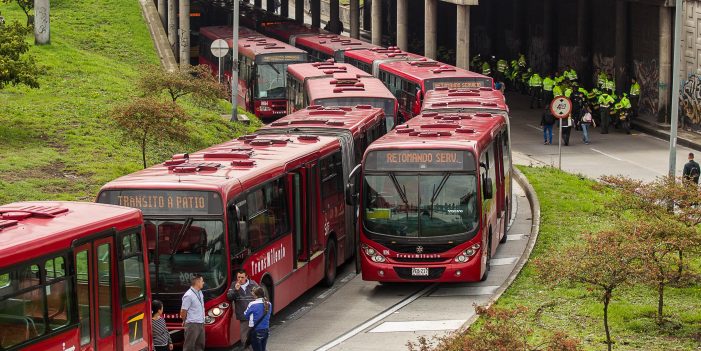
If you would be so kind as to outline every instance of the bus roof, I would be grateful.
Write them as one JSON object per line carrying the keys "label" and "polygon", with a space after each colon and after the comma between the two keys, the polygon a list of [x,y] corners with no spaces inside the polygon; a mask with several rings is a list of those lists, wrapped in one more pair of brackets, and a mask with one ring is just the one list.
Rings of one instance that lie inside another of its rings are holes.
{"label": "bus roof", "polygon": [[485,86],[493,87],[493,79],[487,76],[432,60],[419,60],[417,61],[395,61],[383,63],[379,66],[381,71],[386,71],[412,81],[422,83],[422,89],[424,81],[435,79],[456,79],[465,78],[478,81],[483,81],[489,84],[481,84]]}
{"label": "bus roof", "polygon": [[432,112],[419,115],[411,119],[406,123],[397,127],[389,133],[372,143],[365,153],[377,150],[396,149],[465,149],[470,150],[483,149],[492,138],[492,131],[507,125],[507,121],[503,115],[486,113],[441,113]]}
{"label": "bus roof", "polygon": [[[306,61],[306,52],[302,50],[278,40],[267,37],[253,30],[244,28],[240,28],[239,35],[240,36],[238,45],[240,54],[253,59],[259,56],[273,54],[295,54],[286,61]],[[225,39],[230,48],[233,44],[233,35],[230,26],[217,26],[213,27],[202,27],[199,34],[211,39]]]}
{"label": "bus roof", "polygon": [[396,100],[394,96],[379,79],[372,77],[357,77],[356,75],[341,73],[335,73],[332,77],[309,80],[305,83],[309,95],[310,103],[314,104],[317,99],[351,97],[359,97],[386,98]]}
{"label": "bus roof", "polygon": [[260,30],[266,34],[277,39],[290,43],[291,38],[302,35],[315,35],[327,32],[318,28],[314,28],[308,25],[305,25],[294,22],[279,22],[277,23],[265,23],[260,26]]}
{"label": "bus roof", "polygon": [[41,202],[20,202],[0,206],[0,262],[0,267],[5,267],[26,260],[43,255],[55,250],[68,249],[75,240],[100,232],[115,228],[120,231],[137,226],[141,224],[141,212],[137,209],[101,204],[81,202],[53,201],[43,201]]}
{"label": "bus roof", "polygon": [[371,77],[370,74],[352,65],[345,63],[335,63],[331,58],[330,60],[319,62],[293,64],[289,65],[287,69],[289,74],[299,81],[303,82],[311,78],[330,77],[337,73],[345,73],[354,75],[357,77]]}
{"label": "bus roof", "polygon": [[324,53],[334,57],[336,52],[341,51],[375,48],[381,48],[381,47],[373,44],[341,35],[331,34],[318,34],[316,35],[305,36],[296,39],[296,45],[301,45]]}
{"label": "bus roof", "polygon": [[334,137],[302,135],[282,135],[248,135],[190,154],[182,154],[174,155],[171,160],[119,178],[103,186],[102,190],[131,189],[155,189],[212,191],[222,194],[241,188],[246,189],[259,183],[264,179],[269,179],[279,172],[283,172],[290,163],[303,162],[317,154],[338,145],[338,139]]}
{"label": "bus roof", "polygon": [[425,93],[422,109],[423,112],[430,111],[438,111],[448,109],[463,109],[486,110],[498,110],[508,112],[509,108],[501,91],[491,88],[486,87],[473,89],[451,89],[441,87],[431,90]]}
{"label": "bus roof", "polygon": [[377,60],[400,59],[404,59],[408,60],[415,59],[420,59],[424,57],[422,56],[401,50],[396,47],[383,48],[379,47],[375,48],[352,50],[346,51],[344,54],[346,57],[356,59],[356,60],[370,64]]}
{"label": "bus roof", "polygon": [[286,133],[291,133],[298,129],[305,130],[310,128],[323,129],[349,130],[353,134],[365,130],[371,126],[382,121],[384,122],[385,116],[383,109],[379,108],[374,108],[368,105],[361,105],[353,107],[325,107],[313,105],[298,111],[269,124],[258,130],[257,133],[267,134],[272,131],[283,131]]}

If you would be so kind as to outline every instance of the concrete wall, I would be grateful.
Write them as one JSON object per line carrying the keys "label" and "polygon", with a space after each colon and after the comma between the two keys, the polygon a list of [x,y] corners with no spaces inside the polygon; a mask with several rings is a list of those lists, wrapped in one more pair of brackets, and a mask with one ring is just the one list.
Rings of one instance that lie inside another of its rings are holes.
{"label": "concrete wall", "polygon": [[641,113],[653,114],[657,114],[659,106],[659,52],[660,48],[659,29],[659,7],[651,5],[636,3],[630,3],[629,32],[629,46],[631,61],[628,68],[632,70],[633,75],[637,78],[641,87],[641,95],[639,104]]}
{"label": "concrete wall", "polygon": [[680,110],[682,124],[684,128],[696,131],[701,131],[701,1],[697,0],[686,0],[684,7],[682,35],[682,52]]}

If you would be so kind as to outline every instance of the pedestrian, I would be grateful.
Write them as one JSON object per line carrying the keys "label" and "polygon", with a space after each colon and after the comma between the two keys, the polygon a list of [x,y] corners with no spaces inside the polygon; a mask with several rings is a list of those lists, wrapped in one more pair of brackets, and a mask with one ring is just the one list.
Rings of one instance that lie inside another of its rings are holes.
{"label": "pedestrian", "polygon": [[700,174],[701,176],[701,168],[698,163],[694,160],[694,153],[689,153],[688,158],[689,161],[685,164],[683,171],[683,176],[684,180],[688,182],[692,182],[696,185],[698,185],[699,179]]}
{"label": "pedestrian", "polygon": [[631,86],[629,91],[630,99],[632,107],[632,116],[637,118],[638,114],[638,107],[639,99],[641,91],[641,88],[636,79],[637,78],[632,78],[631,81]]}
{"label": "pedestrian", "polygon": [[269,335],[269,324],[272,311],[272,306],[265,295],[265,291],[260,287],[253,288],[253,295],[256,299],[249,303],[244,313],[245,317],[254,322],[250,325],[252,330],[249,336],[250,345],[251,345],[254,351],[265,351],[268,337]]}
{"label": "pedestrian", "polygon": [[530,107],[532,110],[534,107],[534,103],[536,103],[538,108],[541,108],[542,98],[542,80],[539,74],[537,72],[530,76],[528,83],[530,91],[531,96]]}
{"label": "pedestrian", "polygon": [[571,115],[568,115],[568,116],[559,120],[560,126],[561,126],[561,130],[562,140],[565,146],[568,146],[569,144],[570,137],[571,131],[573,125],[573,121]]}
{"label": "pedestrian", "polygon": [[154,351],[168,351],[173,350],[173,343],[165,321],[162,317],[163,311],[163,303],[158,300],[152,300],[152,338],[154,347]]}
{"label": "pedestrian", "polygon": [[543,88],[543,100],[546,106],[550,104],[553,98],[553,89],[555,85],[555,81],[552,79],[551,75],[549,75],[544,78],[542,82]]}
{"label": "pedestrian", "polygon": [[550,110],[547,105],[542,115],[541,121],[541,125],[543,128],[544,145],[552,144],[553,125],[555,122],[555,118]]}
{"label": "pedestrian", "polygon": [[608,94],[604,92],[600,95],[598,99],[598,103],[600,111],[601,134],[608,134],[608,129],[610,121],[610,106],[614,103],[614,99]]}
{"label": "pedestrian", "polygon": [[228,300],[233,304],[237,320],[239,320],[240,328],[240,335],[241,343],[246,350],[247,340],[249,333],[249,320],[245,317],[244,313],[250,302],[254,301],[253,290],[259,287],[257,283],[248,277],[247,273],[243,268],[235,272],[236,280],[228,290],[227,295]]}
{"label": "pedestrian", "polygon": [[596,127],[591,111],[590,106],[585,106],[582,111],[581,123],[581,127],[583,136],[583,142],[588,145],[590,142],[588,130],[590,126]]}
{"label": "pedestrian", "polygon": [[205,335],[204,324],[205,316],[204,299],[202,291],[204,284],[203,277],[199,274],[193,274],[191,277],[191,286],[183,296],[180,316],[183,321],[184,331],[183,351],[203,351],[205,346]]}

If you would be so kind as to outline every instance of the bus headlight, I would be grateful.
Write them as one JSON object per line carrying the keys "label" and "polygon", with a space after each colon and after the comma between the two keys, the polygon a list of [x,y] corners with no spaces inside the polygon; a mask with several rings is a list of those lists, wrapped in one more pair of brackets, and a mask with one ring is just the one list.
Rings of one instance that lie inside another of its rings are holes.
{"label": "bus headlight", "polygon": [[362,247],[364,253],[374,262],[378,263],[382,263],[386,261],[386,258],[377,252],[375,249],[368,246],[364,244],[362,244],[361,249]]}
{"label": "bus headlight", "polygon": [[217,307],[218,307],[223,310],[224,309],[226,309],[230,307],[230,304],[226,302],[224,302],[220,303]]}
{"label": "bus headlight", "polygon": [[208,311],[208,316],[213,317],[218,317],[222,315],[223,314],[223,310],[218,307],[214,307]]}
{"label": "bus headlight", "polygon": [[205,316],[205,318],[204,323],[208,325],[213,324],[215,322],[215,318],[214,318],[210,316]]}
{"label": "bus headlight", "polygon": [[455,257],[454,261],[459,263],[463,263],[467,262],[470,258],[476,254],[478,249],[480,248],[480,244],[474,244],[473,246],[465,250]]}

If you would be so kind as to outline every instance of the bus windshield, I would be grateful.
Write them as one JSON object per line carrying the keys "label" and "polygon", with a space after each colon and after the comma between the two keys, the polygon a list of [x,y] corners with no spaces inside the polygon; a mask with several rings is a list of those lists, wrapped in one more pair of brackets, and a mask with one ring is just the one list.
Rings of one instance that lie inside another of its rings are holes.
{"label": "bus windshield", "polygon": [[171,219],[165,220],[145,219],[145,225],[148,247],[149,265],[151,277],[151,286],[154,293],[174,293],[181,294],[190,287],[190,277],[197,273],[203,276],[205,283],[205,292],[222,288],[226,282],[226,255],[224,239],[224,224],[222,219],[198,219],[190,217],[186,219]]}
{"label": "bus windshield", "polygon": [[391,172],[380,174],[366,174],[363,195],[363,220],[364,226],[369,235],[420,238],[442,237],[460,234],[473,233],[478,226],[477,183],[475,174],[462,174],[447,172],[441,173],[407,174]]}
{"label": "bus windshield", "polygon": [[360,97],[351,98],[345,97],[343,98],[330,98],[318,99],[314,101],[314,104],[326,107],[335,106],[346,106],[369,105],[376,108],[382,108],[385,113],[386,122],[388,131],[393,129],[396,111],[395,110],[395,100],[386,98]]}
{"label": "bus windshield", "polygon": [[255,97],[262,99],[285,99],[285,86],[287,78],[287,63],[263,63],[258,65],[257,66],[257,73],[255,91]]}

